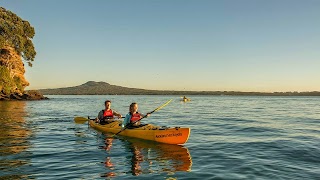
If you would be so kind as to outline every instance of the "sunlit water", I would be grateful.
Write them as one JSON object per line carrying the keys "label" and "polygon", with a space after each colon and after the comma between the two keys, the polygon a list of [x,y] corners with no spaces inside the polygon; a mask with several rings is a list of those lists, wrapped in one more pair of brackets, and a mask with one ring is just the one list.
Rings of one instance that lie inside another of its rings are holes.
{"label": "sunlit water", "polygon": [[[21,102],[0,102],[0,179],[129,179],[136,177],[143,179],[278,179],[320,179],[320,97],[260,97],[230,96],[190,96],[191,102],[182,102],[180,96],[49,96],[50,100]],[[87,124],[75,124],[73,118],[76,116],[93,117],[97,115],[98,111],[104,108],[103,102],[109,98],[112,102],[112,108],[125,115],[131,102],[138,102],[140,112],[145,113],[154,109],[169,100],[174,99],[171,103],[162,109],[154,113],[142,122],[163,126],[182,127],[191,127],[191,134],[188,142],[182,146],[159,144],[132,138],[111,138],[92,129],[88,128]]]}

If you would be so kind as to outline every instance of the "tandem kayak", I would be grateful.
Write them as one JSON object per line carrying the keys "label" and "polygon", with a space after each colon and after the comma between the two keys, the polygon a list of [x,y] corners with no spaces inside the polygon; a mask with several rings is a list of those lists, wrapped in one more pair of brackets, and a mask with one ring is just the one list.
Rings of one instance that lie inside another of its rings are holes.
{"label": "tandem kayak", "polygon": [[[130,129],[128,128],[119,133],[119,135],[137,138],[168,144],[182,144],[186,143],[189,137],[190,133],[190,128],[186,128],[176,127],[172,128],[155,126],[151,124],[146,124],[146,125],[138,128]],[[115,134],[118,133],[121,129],[121,121],[115,121],[111,123],[104,125],[102,125],[91,120],[90,119],[89,123],[92,128],[104,133],[111,133]]]}

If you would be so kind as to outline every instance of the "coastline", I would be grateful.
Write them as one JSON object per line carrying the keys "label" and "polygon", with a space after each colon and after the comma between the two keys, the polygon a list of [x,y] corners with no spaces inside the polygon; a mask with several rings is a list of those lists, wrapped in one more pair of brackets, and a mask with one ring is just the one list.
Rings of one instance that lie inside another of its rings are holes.
{"label": "coastline", "polygon": [[194,92],[190,93],[182,92],[171,92],[165,93],[167,92],[159,93],[151,93],[153,92],[147,93],[98,93],[47,93],[43,95],[164,95],[189,96],[262,96],[260,97],[269,96],[320,96],[320,92],[315,91],[317,92],[295,92],[297,93],[283,92],[266,93],[258,92],[228,92],[224,93],[212,92]]}
{"label": "coastline", "polygon": [[132,88],[115,85],[112,85],[106,82],[101,82],[89,81],[85,83],[77,86],[60,88],[42,89],[36,90],[45,95],[177,95],[181,96],[200,95],[228,96],[320,96],[320,91],[314,91],[300,92],[296,91],[284,92],[253,92],[231,91],[189,91],[159,90],[152,90],[136,88]]}
{"label": "coastline", "polygon": [[14,93],[15,94],[5,95],[1,94],[0,97],[0,101],[25,101],[42,100],[48,100],[49,98],[44,96],[42,93],[36,90],[28,90],[30,91],[25,91],[25,93],[24,94],[20,94]]}

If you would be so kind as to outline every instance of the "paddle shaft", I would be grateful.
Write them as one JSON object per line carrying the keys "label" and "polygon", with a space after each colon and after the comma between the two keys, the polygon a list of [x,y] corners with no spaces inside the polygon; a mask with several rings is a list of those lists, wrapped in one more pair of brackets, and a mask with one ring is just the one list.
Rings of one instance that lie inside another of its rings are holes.
{"label": "paddle shaft", "polygon": [[133,124],[140,121],[146,117],[148,116],[148,114],[150,114],[156,111],[152,111],[152,112],[147,113],[147,115],[144,116],[138,120],[132,123],[128,123],[124,128],[125,129],[120,130],[119,132],[114,135],[115,137],[117,135],[126,129]]}
{"label": "paddle shaft", "polygon": [[[92,119],[88,116],[87,118],[83,117],[75,117],[74,119],[75,123],[82,124],[83,124],[88,121],[90,120],[94,120],[96,119]],[[115,118],[110,118],[113,119],[117,119]],[[125,117],[120,117],[123,118]],[[119,117],[118,119],[120,119]]]}

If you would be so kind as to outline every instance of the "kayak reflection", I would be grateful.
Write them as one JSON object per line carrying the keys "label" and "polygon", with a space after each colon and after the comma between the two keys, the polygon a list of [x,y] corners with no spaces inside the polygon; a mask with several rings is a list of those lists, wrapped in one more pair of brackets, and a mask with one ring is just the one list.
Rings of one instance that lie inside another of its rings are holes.
{"label": "kayak reflection", "polygon": [[[117,173],[113,172],[115,168],[113,163],[111,161],[111,157],[109,156],[107,156],[104,164],[106,168],[108,168],[110,172],[107,173],[102,176],[103,177],[114,177],[117,175],[115,174]],[[112,149],[113,141],[115,139],[108,137],[105,140],[105,146],[103,147],[102,148],[106,150],[107,153],[110,153],[111,147]]]}
{"label": "kayak reflection", "polygon": [[135,176],[142,174],[159,173],[164,172],[169,173],[173,173],[179,171],[191,171],[192,162],[191,157],[189,151],[186,147],[179,145],[172,145],[168,144],[156,143],[139,139],[133,138],[126,138],[124,141],[127,150],[128,150],[133,154],[128,160],[130,161],[131,167],[130,173]]}
{"label": "kayak reflection", "polygon": [[[137,176],[141,174],[164,173],[168,173],[172,174],[179,171],[190,171],[192,166],[192,160],[188,148],[180,145],[175,145],[158,143],[135,138],[123,137],[118,137],[116,140],[112,137],[105,137],[104,142],[104,146],[100,146],[100,148],[105,150],[107,156],[105,157],[104,165],[107,171],[106,173],[101,174],[101,177],[113,177],[118,176],[122,174],[132,174],[133,176]],[[119,162],[119,156],[113,156],[114,153],[124,153],[128,155],[122,156],[125,162]],[[119,148],[125,151],[123,152],[119,151]],[[115,150],[113,146],[117,147]]]}

